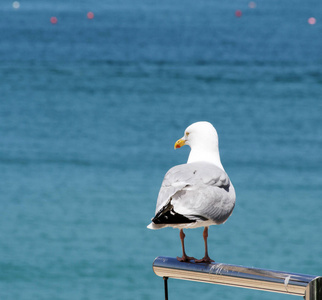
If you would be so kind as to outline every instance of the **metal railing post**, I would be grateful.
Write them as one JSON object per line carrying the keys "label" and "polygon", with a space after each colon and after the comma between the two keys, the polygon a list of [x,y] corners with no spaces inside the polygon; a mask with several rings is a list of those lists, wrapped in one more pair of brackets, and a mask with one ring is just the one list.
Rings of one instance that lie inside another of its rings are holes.
{"label": "metal railing post", "polygon": [[168,277],[163,277],[164,281],[164,286],[165,296],[165,300],[168,300]]}
{"label": "metal railing post", "polygon": [[322,277],[317,277],[309,283],[305,290],[305,294],[304,296],[305,300],[321,300],[322,298]]}

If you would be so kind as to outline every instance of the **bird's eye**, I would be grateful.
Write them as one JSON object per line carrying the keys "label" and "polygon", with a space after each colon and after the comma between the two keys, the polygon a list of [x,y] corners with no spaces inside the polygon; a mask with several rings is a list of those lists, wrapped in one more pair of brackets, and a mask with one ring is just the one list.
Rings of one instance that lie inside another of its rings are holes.
{"label": "bird's eye", "polygon": [[190,133],[188,132],[185,133],[187,137],[188,137]]}

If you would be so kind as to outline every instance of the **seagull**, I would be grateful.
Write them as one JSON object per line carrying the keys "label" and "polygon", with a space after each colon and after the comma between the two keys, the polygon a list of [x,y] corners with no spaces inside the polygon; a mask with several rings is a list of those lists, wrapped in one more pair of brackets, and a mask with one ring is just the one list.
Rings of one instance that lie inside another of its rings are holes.
{"label": "seagull", "polygon": [[[214,261],[208,256],[208,247],[207,242],[209,226],[223,224],[229,217],[234,209],[236,196],[234,188],[228,176],[223,167],[220,159],[218,143],[218,135],[216,130],[211,123],[203,121],[194,123],[186,128],[183,137],[175,142],[174,148],[177,149],[187,144],[191,149],[187,163],[172,167],[166,174],[163,181],[158,195],[155,213],[151,223],[147,227],[150,229],[159,229],[167,227],[171,227],[180,229],[180,237],[183,256],[176,259],[181,262],[189,262],[193,260],[197,263],[210,263]],[[189,228],[196,228],[198,227],[204,227],[203,236],[205,248],[205,254],[203,258],[199,260],[188,256],[185,251],[184,241],[185,235],[182,229]]]}

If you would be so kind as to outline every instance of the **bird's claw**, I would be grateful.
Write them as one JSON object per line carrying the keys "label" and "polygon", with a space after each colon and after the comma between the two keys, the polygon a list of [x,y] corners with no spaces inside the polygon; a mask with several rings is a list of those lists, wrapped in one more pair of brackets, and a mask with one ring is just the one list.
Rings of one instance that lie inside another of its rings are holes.
{"label": "bird's claw", "polygon": [[215,261],[209,258],[211,257],[208,256],[204,256],[206,257],[201,258],[203,259],[195,260],[195,263],[205,263],[209,264]]}
{"label": "bird's claw", "polygon": [[190,262],[192,260],[196,261],[194,260],[197,260],[193,257],[190,257],[186,255],[181,256],[183,257],[177,257],[177,260],[181,262]]}

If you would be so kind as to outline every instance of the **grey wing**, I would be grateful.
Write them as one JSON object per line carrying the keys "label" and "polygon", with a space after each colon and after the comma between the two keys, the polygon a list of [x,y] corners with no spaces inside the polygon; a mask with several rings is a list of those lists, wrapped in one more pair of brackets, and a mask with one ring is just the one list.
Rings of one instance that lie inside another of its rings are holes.
{"label": "grey wing", "polygon": [[221,223],[227,219],[230,214],[234,204],[235,193],[227,174],[221,169],[211,164],[202,162],[179,165],[170,169],[165,176],[158,197],[156,209],[156,214],[166,210],[165,208],[170,205],[174,212],[179,214],[191,220],[199,221],[210,220]]}

